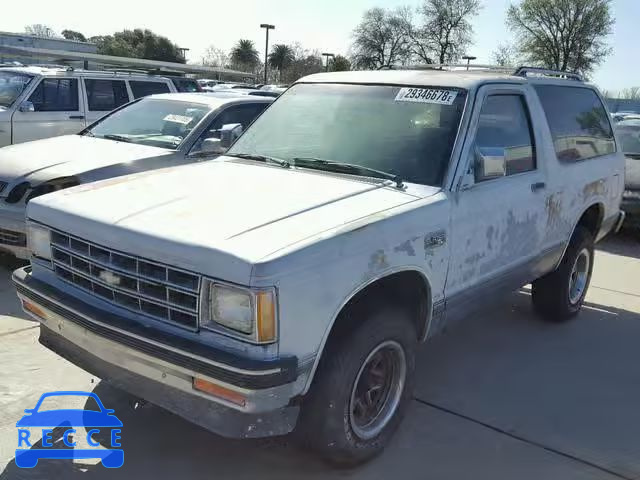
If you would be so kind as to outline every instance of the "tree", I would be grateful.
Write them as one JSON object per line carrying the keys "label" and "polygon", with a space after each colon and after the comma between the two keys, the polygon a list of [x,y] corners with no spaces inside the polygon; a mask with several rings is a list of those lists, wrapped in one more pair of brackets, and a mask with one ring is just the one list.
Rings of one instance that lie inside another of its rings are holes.
{"label": "tree", "polygon": [[290,83],[295,81],[302,77],[315,73],[321,72],[325,70],[322,61],[321,55],[319,51],[310,51],[304,48],[298,43],[289,44],[293,54],[293,59],[291,63],[282,73],[280,80],[285,83]]}
{"label": "tree", "polygon": [[65,39],[78,41],[85,42],[87,41],[86,37],[81,33],[76,31],[66,29],[61,32],[63,37],[65,38]]}
{"label": "tree", "polygon": [[90,40],[95,42],[98,47],[98,53],[106,55],[129,57],[171,62],[184,63],[186,61],[177,45],[171,42],[168,38],[158,35],[147,29],[134,29],[115,33],[112,35],[96,37],[91,37]]}
{"label": "tree", "polygon": [[211,45],[206,49],[202,59],[202,64],[205,65],[215,67],[221,67],[226,68],[229,63],[229,57],[225,51],[212,45]]}
{"label": "tree", "polygon": [[268,62],[270,66],[278,70],[280,78],[282,78],[282,72],[292,64],[295,59],[294,53],[293,49],[289,46],[284,44],[276,44],[272,46],[272,50],[268,57]]}
{"label": "tree", "polygon": [[508,66],[514,66],[516,62],[514,49],[511,45],[507,44],[499,44],[496,48],[492,53],[492,57],[493,61],[496,65],[505,67]]}
{"label": "tree", "polygon": [[40,37],[49,38],[55,38],[60,37],[53,29],[46,25],[42,24],[33,24],[31,25],[27,25],[24,30],[28,34]]}
{"label": "tree", "polygon": [[625,89],[624,89],[619,92],[618,97],[621,99],[635,100],[639,100],[640,98],[640,87],[630,87]]}
{"label": "tree", "polygon": [[[472,42],[473,34],[473,28],[470,22],[471,18],[478,14],[481,7],[479,0],[426,0],[419,10],[424,20],[424,24],[416,29],[417,33],[413,41],[414,51],[428,63],[431,57],[426,55],[427,52],[433,52],[433,56],[439,64],[454,63],[463,55]],[[424,56],[418,52],[425,52]]]}
{"label": "tree", "polygon": [[253,41],[245,39],[240,39],[231,51],[230,59],[233,65],[237,68],[248,70],[253,70],[261,63]]}
{"label": "tree", "polygon": [[351,64],[349,60],[345,57],[341,55],[336,55],[331,63],[329,67],[330,71],[347,71],[351,70]]}
{"label": "tree", "polygon": [[353,63],[357,68],[370,69],[377,69],[407,62],[411,54],[410,47],[410,40],[407,34],[409,28],[403,9],[389,10],[381,8],[373,8],[366,11],[361,22],[353,31],[352,57]]}
{"label": "tree", "polygon": [[610,0],[524,0],[518,5],[511,5],[507,12],[507,25],[517,37],[519,50],[528,62],[548,68],[560,70],[568,70],[587,74],[600,64],[611,51],[606,42],[606,38],[611,32],[614,21],[611,11]]}

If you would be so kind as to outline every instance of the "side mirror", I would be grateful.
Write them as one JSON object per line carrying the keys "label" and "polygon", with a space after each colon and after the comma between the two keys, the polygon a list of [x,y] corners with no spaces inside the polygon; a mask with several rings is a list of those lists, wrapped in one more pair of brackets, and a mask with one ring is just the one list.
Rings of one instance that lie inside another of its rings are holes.
{"label": "side mirror", "polygon": [[477,183],[485,180],[506,176],[506,157],[504,148],[496,147],[477,147],[475,151],[475,179]]}
{"label": "side mirror", "polygon": [[241,134],[243,132],[243,128],[241,124],[237,123],[233,124],[224,124],[220,130],[220,139],[221,147],[225,150],[229,148],[233,143]]}
{"label": "side mirror", "polygon": [[221,139],[217,138],[207,138],[203,140],[200,151],[197,153],[208,154],[222,154],[226,149],[222,147],[222,143]]}
{"label": "side mirror", "polygon": [[19,107],[19,111],[22,112],[35,112],[35,108],[33,103],[29,101],[23,101]]}

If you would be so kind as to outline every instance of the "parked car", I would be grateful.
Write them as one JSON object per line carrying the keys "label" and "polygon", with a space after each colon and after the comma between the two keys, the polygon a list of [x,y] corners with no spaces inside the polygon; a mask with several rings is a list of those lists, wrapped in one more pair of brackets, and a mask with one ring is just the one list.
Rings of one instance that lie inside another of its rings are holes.
{"label": "parked car", "polygon": [[369,460],[389,442],[413,398],[417,344],[435,335],[445,325],[531,281],[533,308],[549,321],[564,322],[580,312],[589,284],[594,260],[594,243],[620,225],[624,159],[617,147],[606,108],[597,89],[566,73],[524,68],[511,75],[490,72],[390,71],[322,73],[300,79],[255,121],[220,160],[82,186],[34,199],[28,207],[31,266],[16,271],[13,277],[25,311],[41,321],[40,340],[44,345],[104,380],[117,379],[119,386],[223,436],[242,438],[286,434],[292,430],[330,461],[351,464]]}
{"label": "parked car", "polygon": [[196,79],[182,76],[167,76],[172,82],[178,92],[187,93],[191,93],[202,92],[204,91],[201,85]]}
{"label": "parked car", "polygon": [[31,67],[0,68],[0,147],[7,145],[56,136],[77,133],[110,111],[135,99],[152,94],[176,92],[177,88],[169,78],[140,74],[115,72],[76,70],[54,67]]}
{"label": "parked car", "polygon": [[0,251],[8,252],[19,258],[27,258],[25,230],[25,209],[28,202],[36,197],[52,191],[83,183],[149,170],[196,162],[213,158],[224,151],[221,133],[240,125],[232,134],[237,135],[271,103],[272,99],[260,97],[236,96],[216,96],[186,93],[153,95],[133,102],[110,113],[77,135],[68,135],[0,148]]}
{"label": "parked car", "polygon": [[616,130],[621,143],[621,148],[624,153],[626,158],[625,187],[621,207],[626,214],[625,226],[635,230],[640,229],[640,117],[636,119],[626,119],[617,123]]}

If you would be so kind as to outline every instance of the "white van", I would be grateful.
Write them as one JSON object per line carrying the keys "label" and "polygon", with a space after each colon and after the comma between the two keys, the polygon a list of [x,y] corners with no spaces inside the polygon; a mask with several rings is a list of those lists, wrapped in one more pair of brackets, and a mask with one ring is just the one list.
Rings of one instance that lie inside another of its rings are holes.
{"label": "white van", "polygon": [[77,133],[110,111],[132,100],[152,94],[176,92],[176,87],[169,78],[141,74],[79,70],[56,67],[27,66],[29,67],[0,67],[0,147],[7,145],[56,136]]}

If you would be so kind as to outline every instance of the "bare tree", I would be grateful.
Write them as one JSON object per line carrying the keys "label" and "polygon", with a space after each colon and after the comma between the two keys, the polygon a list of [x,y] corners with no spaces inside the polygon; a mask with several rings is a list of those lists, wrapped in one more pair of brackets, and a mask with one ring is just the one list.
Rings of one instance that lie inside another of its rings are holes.
{"label": "bare tree", "polygon": [[415,47],[416,41],[414,40],[414,52],[427,61],[428,57],[424,57],[417,52],[421,50],[430,52],[438,63],[453,63],[463,55],[472,42],[473,34],[473,28],[470,21],[481,9],[480,0],[425,0],[423,5],[419,9],[424,21],[423,25],[416,28],[419,50]]}
{"label": "bare tree", "polygon": [[639,100],[640,98],[640,87],[635,86],[637,87],[631,87],[621,90],[618,95],[618,98],[623,99],[635,100]]}
{"label": "bare tree", "polygon": [[410,56],[410,42],[407,34],[409,27],[401,10],[389,10],[381,8],[373,8],[366,11],[361,22],[353,31],[353,43],[351,49],[353,64],[356,68],[375,69],[406,63]]}
{"label": "bare tree", "polygon": [[46,25],[42,24],[31,24],[24,27],[25,33],[36,36],[40,37],[49,38],[58,38],[59,36],[53,29]]}
{"label": "bare tree", "polygon": [[612,16],[610,0],[524,0],[518,5],[511,5],[507,12],[507,25],[516,36],[520,52],[529,62],[549,68],[587,73],[591,72],[611,51],[606,42],[606,38],[611,32],[614,21]]}
{"label": "bare tree", "polygon": [[514,49],[511,45],[507,44],[499,44],[496,48],[492,53],[492,60],[496,65],[505,67],[508,66],[514,66],[517,62],[515,58],[515,53]]}
{"label": "bare tree", "polygon": [[214,46],[215,45],[210,45],[205,51],[202,57],[202,64],[205,65],[215,67],[227,67],[229,64],[229,55],[223,50]]}

